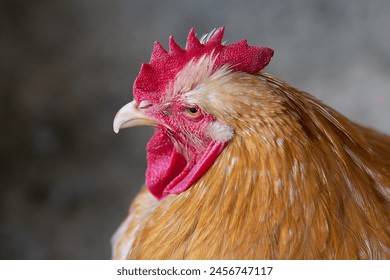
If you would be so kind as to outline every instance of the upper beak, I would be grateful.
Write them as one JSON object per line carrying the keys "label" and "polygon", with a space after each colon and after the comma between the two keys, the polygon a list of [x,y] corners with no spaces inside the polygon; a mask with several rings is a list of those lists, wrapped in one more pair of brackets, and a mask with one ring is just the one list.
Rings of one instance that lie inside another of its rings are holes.
{"label": "upper beak", "polygon": [[133,101],[127,104],[120,109],[117,113],[114,119],[113,124],[113,129],[115,133],[118,133],[121,128],[125,128],[143,125],[152,125],[152,126],[157,124],[157,121],[149,117],[142,111],[137,108],[135,100],[133,100]]}

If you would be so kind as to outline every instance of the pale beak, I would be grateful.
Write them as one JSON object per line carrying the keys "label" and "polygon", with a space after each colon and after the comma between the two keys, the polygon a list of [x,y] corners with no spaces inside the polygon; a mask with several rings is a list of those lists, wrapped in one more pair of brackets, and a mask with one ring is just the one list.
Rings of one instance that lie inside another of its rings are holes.
{"label": "pale beak", "polygon": [[120,109],[117,113],[114,119],[113,124],[113,129],[115,133],[118,133],[120,129],[125,128],[144,125],[151,125],[153,126],[158,124],[157,121],[149,117],[142,111],[137,108],[135,100],[127,104]]}

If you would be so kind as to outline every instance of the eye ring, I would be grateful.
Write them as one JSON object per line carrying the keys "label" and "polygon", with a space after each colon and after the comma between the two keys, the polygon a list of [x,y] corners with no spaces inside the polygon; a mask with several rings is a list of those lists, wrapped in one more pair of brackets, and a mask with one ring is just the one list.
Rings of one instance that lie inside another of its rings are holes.
{"label": "eye ring", "polygon": [[198,106],[194,105],[189,105],[191,106],[185,107],[185,112],[188,116],[193,117],[197,117],[201,115],[201,111]]}

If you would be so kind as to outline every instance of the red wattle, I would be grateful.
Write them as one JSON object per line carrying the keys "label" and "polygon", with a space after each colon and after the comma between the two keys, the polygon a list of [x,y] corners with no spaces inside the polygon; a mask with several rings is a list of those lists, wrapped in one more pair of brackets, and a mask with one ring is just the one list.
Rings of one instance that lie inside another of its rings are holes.
{"label": "red wattle", "polygon": [[212,141],[207,148],[200,159],[196,162],[192,162],[186,166],[185,170],[178,176],[168,185],[164,191],[164,195],[173,194],[178,194],[185,191],[193,185],[211,166],[225,147],[227,146],[227,142],[220,142]]}
{"label": "red wattle", "polygon": [[188,189],[208,170],[228,143],[212,141],[206,149],[199,154],[198,158],[194,157],[188,163],[185,159],[176,149],[170,139],[163,130],[158,129],[147,145],[147,155],[148,167],[146,173],[146,183],[150,192],[158,199],[160,200],[170,194],[178,194]]}
{"label": "red wattle", "polygon": [[163,193],[165,188],[172,180],[174,178],[179,175],[186,165],[186,160],[181,154],[177,152],[168,136],[161,130],[158,130],[152,137],[147,145],[147,157],[148,167],[146,171],[146,183],[150,192],[157,198],[161,199],[166,196]]}

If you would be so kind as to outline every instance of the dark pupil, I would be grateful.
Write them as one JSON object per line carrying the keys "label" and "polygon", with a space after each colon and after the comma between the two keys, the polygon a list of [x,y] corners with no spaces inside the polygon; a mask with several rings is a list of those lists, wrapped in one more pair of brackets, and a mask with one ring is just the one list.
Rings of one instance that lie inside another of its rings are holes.
{"label": "dark pupil", "polygon": [[191,113],[197,113],[198,109],[197,111],[197,108],[193,107],[190,107],[189,110]]}

